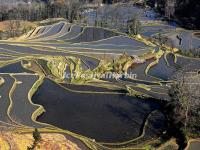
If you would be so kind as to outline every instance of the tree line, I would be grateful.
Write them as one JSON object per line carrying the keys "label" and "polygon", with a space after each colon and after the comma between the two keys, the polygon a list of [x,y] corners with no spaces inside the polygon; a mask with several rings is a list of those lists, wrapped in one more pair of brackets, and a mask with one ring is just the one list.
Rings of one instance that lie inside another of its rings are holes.
{"label": "tree line", "polygon": [[0,8],[0,21],[10,20],[17,19],[32,21],[45,20],[43,19],[51,18],[55,18],[62,17],[67,19],[71,22],[77,18],[81,10],[83,5],[89,3],[98,3],[111,4],[116,1],[110,0],[41,0],[37,1],[34,1],[30,2],[18,1],[10,3],[9,2],[5,3],[1,3]]}
{"label": "tree line", "polygon": [[11,20],[17,19],[22,20],[34,21],[43,20],[49,18],[57,18],[62,17],[67,19],[71,22],[77,18],[79,13],[81,10],[81,6],[86,3],[88,3],[91,1],[83,0],[60,0],[54,1],[48,0],[50,1],[34,1],[30,3],[30,2],[24,3],[26,2],[20,3],[18,2],[10,4],[11,3],[2,3],[0,6],[0,21]]}

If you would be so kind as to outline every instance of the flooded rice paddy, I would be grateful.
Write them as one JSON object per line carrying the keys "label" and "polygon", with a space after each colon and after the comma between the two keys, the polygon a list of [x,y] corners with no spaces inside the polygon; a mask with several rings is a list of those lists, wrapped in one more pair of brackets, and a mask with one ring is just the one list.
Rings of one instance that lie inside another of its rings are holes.
{"label": "flooded rice paddy", "polygon": [[120,142],[130,140],[139,136],[140,131],[142,127],[143,123],[150,112],[156,109],[160,109],[160,105],[153,101],[145,100],[140,99],[123,95],[97,94],[82,94],[80,93],[67,91],[58,85],[53,82],[49,80],[45,80],[42,86],[41,86],[33,97],[34,103],[40,104],[44,106],[46,112],[38,118],[38,121],[48,123],[56,126],[91,138],[101,142]]}

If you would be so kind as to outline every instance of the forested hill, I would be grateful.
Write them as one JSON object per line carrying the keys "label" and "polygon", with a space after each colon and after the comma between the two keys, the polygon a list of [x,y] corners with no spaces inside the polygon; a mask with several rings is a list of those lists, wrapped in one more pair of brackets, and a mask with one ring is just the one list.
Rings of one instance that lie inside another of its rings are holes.
{"label": "forested hill", "polygon": [[[166,13],[170,13],[170,17],[173,17],[174,19],[178,19],[178,22],[179,20],[181,24],[187,27],[192,29],[196,28],[200,29],[200,0],[146,0],[147,4],[155,8],[160,12],[166,15],[168,14]],[[174,7],[173,5],[174,2]]]}

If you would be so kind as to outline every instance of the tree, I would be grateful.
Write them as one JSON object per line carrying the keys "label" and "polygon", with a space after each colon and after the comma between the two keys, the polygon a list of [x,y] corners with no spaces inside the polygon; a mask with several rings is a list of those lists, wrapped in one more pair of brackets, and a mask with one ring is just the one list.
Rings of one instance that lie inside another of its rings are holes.
{"label": "tree", "polygon": [[129,34],[137,35],[141,32],[142,26],[142,25],[139,19],[139,14],[135,14],[132,19],[133,20],[129,21]]}
{"label": "tree", "polygon": [[39,142],[41,140],[41,136],[40,133],[36,127],[35,130],[33,133],[33,137],[36,142]]}
{"label": "tree", "polygon": [[171,19],[171,16],[174,16],[175,10],[175,8],[176,0],[166,0],[165,7],[165,17],[168,17],[166,18]]}
{"label": "tree", "polygon": [[187,136],[194,138],[199,137],[200,135],[200,89],[200,81],[200,76],[199,72],[194,68],[198,68],[199,63],[194,61],[194,62],[189,63],[183,67],[179,68],[178,72],[177,70],[173,77],[176,82],[172,85],[171,84],[171,88],[169,91],[169,96],[172,98],[166,104],[165,109],[164,107],[163,111],[165,114],[167,121],[168,128],[167,133],[166,135],[175,137],[180,150],[185,148],[187,145]]}
{"label": "tree", "polygon": [[7,32],[9,36],[10,37],[14,37],[15,35],[15,29],[16,29],[15,25],[15,21],[13,20],[9,20],[7,23]]}
{"label": "tree", "polygon": [[3,32],[4,31],[0,30],[0,40],[4,39],[3,38]]}
{"label": "tree", "polygon": [[66,7],[65,10],[67,7],[67,17],[70,23],[71,23],[76,19],[78,14],[80,11],[81,5],[82,7],[83,2],[82,2],[78,0],[63,0],[63,2]]}
{"label": "tree", "polygon": [[187,92],[188,93],[188,89],[185,85],[184,82],[181,82],[181,83],[173,85],[171,91],[170,95],[172,99],[176,104],[176,108],[175,108],[177,113],[181,116],[182,116],[182,119],[180,120],[183,125],[184,123],[184,127],[186,130],[188,121],[188,116],[189,110],[191,106],[190,99],[190,95],[191,94],[186,94],[186,90]]}
{"label": "tree", "polygon": [[200,89],[200,76],[196,70],[189,71],[189,72],[184,70],[185,68],[183,69],[177,73],[176,77],[177,79],[177,83],[173,85],[170,91],[171,101],[173,105],[173,110],[174,114],[170,117],[176,119],[177,124],[179,124],[182,131],[183,130],[187,135],[191,135],[193,136],[200,133],[200,91],[196,89]]}
{"label": "tree", "polygon": [[38,142],[42,141],[41,140],[41,136],[40,133],[36,127],[35,130],[33,132],[34,143],[33,144],[31,147],[27,147],[27,150],[35,150],[33,149],[37,146]]}

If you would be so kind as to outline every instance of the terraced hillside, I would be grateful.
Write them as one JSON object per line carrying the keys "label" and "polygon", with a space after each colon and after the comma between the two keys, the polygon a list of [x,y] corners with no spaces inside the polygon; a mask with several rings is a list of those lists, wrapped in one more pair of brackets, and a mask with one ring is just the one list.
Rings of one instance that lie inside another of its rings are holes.
{"label": "terraced hillside", "polygon": [[[76,142],[84,144],[89,149],[135,149],[139,148],[144,149],[150,143],[162,143],[159,139],[166,131],[165,117],[163,111],[162,104],[169,100],[168,90],[170,86],[174,81],[172,77],[175,73],[191,61],[196,63],[197,67],[200,67],[200,60],[189,58],[176,54],[177,48],[172,49],[166,46],[161,46],[157,43],[150,42],[140,36],[136,36],[132,37],[118,31],[97,27],[84,26],[76,24],[70,24],[63,21],[52,25],[39,26],[26,34],[16,39],[12,39],[5,41],[0,41],[0,109],[0,128],[5,128],[14,132],[23,134],[32,132],[34,128],[38,128],[40,132],[49,133],[59,133],[71,138]],[[116,74],[109,79],[102,75]],[[135,76],[126,76],[131,74]]]}

